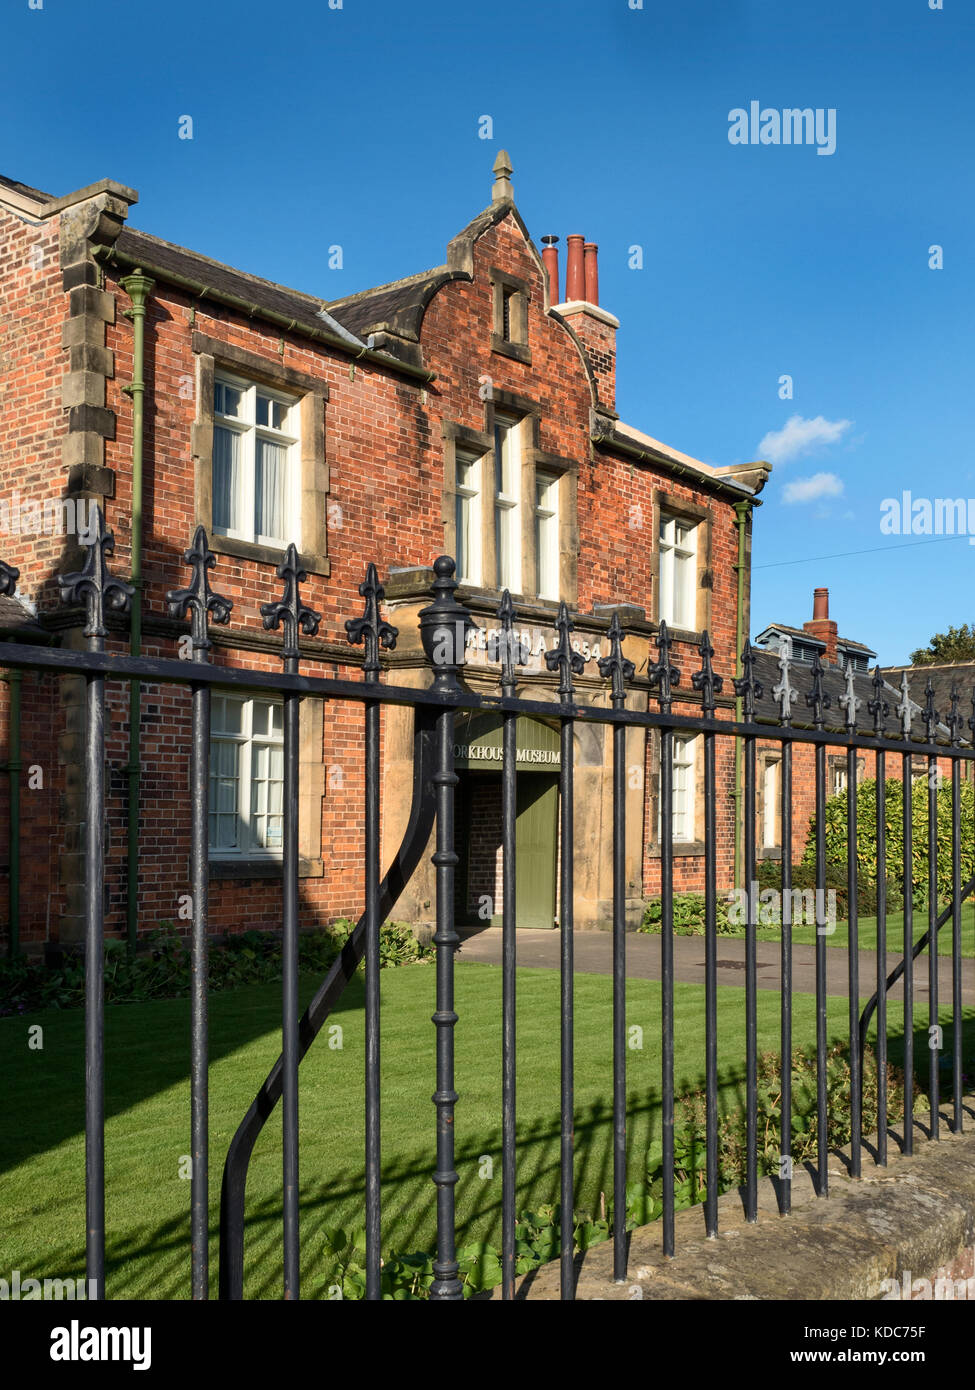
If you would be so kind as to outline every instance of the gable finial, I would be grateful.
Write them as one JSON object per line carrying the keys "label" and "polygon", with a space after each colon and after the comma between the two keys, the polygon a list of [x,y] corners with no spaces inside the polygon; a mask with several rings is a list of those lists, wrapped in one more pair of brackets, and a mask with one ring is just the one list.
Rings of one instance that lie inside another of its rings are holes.
{"label": "gable finial", "polygon": [[501,149],[494,162],[493,169],[495,177],[492,193],[492,200],[496,202],[508,200],[513,200],[513,187],[510,180],[513,171],[508,151]]}

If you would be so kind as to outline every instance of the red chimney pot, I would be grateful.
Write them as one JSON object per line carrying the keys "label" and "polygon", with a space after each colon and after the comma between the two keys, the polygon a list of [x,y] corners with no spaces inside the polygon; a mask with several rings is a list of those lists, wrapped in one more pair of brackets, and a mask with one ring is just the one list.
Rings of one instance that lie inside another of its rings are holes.
{"label": "red chimney pot", "polygon": [[584,262],[585,296],[586,301],[598,307],[599,301],[598,276],[598,244],[586,242],[584,246]]}
{"label": "red chimney pot", "polygon": [[561,302],[560,296],[559,261],[557,245],[558,240],[557,236],[550,235],[542,237],[544,248],[542,252],[542,259],[548,273],[549,281],[550,302],[554,305]]}
{"label": "red chimney pot", "polygon": [[584,263],[584,236],[580,234],[567,235],[566,302],[584,301],[586,294]]}

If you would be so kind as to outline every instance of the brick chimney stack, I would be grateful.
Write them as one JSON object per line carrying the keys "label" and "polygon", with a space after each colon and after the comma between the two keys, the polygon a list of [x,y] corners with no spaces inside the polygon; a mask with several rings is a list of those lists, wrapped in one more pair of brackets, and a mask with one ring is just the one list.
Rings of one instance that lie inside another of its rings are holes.
{"label": "brick chimney stack", "polygon": [[824,661],[829,664],[838,664],[837,645],[838,630],[836,623],[829,618],[829,588],[815,588],[814,593],[814,609],[812,619],[803,624],[804,631],[826,643]]}
{"label": "brick chimney stack", "polygon": [[565,302],[556,305],[557,310],[579,337],[585,349],[595,376],[599,404],[611,411],[615,410],[616,333],[620,322],[599,305],[598,266],[598,246],[580,234],[567,235],[567,253]]}

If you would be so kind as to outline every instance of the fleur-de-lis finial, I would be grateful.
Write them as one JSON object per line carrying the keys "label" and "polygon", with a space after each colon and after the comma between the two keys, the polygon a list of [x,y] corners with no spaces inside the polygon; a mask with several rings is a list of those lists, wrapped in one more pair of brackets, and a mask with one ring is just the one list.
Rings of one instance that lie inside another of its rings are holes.
{"label": "fleur-de-lis finial", "polygon": [[780,722],[787,727],[791,722],[792,702],[798,699],[798,693],[791,685],[791,674],[790,665],[792,657],[792,638],[784,634],[780,640],[778,659],[780,675],[779,681],[772,689],[771,693],[773,698],[780,702]]}
{"label": "fleur-de-lis finial", "polygon": [[959,742],[962,723],[962,717],[959,709],[960,693],[955,685],[952,685],[950,692],[950,709],[944,721],[949,730],[950,740],[953,745]]}
{"label": "fleur-de-lis finial", "polygon": [[756,656],[749,639],[746,639],[741,654],[742,676],[734,679],[735,694],[743,700],[743,713],[745,722],[753,722],[756,710],[756,701],[762,698],[764,692],[762,683],[756,679],[754,671]]}
{"label": "fleur-de-lis finial", "polygon": [[365,655],[363,670],[365,680],[377,679],[380,669],[379,654],[380,648],[392,650],[396,645],[398,630],[380,617],[379,606],[385,597],[384,586],[379,582],[375,564],[369,563],[366,578],[359,586],[359,595],[365,599],[365,612],[360,618],[347,620],[345,624],[349,642],[354,645],[363,643]]}
{"label": "fleur-de-lis finial", "polygon": [[500,662],[502,668],[501,683],[504,695],[513,695],[516,681],[515,667],[526,663],[530,654],[520,636],[515,635],[513,624],[515,615],[513,602],[509,591],[505,588],[497,612],[500,628],[490,639],[488,645],[488,655],[490,660]]}
{"label": "fleur-de-lis finial", "polygon": [[555,625],[558,636],[557,645],[552,649],[545,652],[545,664],[550,671],[558,670],[560,676],[558,691],[564,702],[570,702],[574,695],[573,674],[581,675],[585,666],[584,656],[572,648],[570,639],[573,628],[566,603],[562,601],[559,607],[559,614]]}
{"label": "fleur-de-lis finial", "polygon": [[624,635],[618,612],[614,612],[608,632],[610,647],[609,655],[598,660],[598,666],[601,676],[612,680],[612,704],[621,709],[625,701],[625,683],[633,679],[635,668],[633,663],[622,655],[622,642]]}
{"label": "fleur-de-lis finial", "polygon": [[703,630],[698,650],[701,658],[701,669],[691,675],[692,687],[702,693],[702,707],[706,717],[713,715],[715,708],[715,696],[723,689],[723,677],[713,672],[712,661],[714,653],[707,630]]}
{"label": "fleur-de-lis finial", "polygon": [[812,690],[806,694],[806,704],[813,710],[813,723],[815,728],[822,729],[824,724],[824,710],[829,708],[831,704],[831,697],[825,690],[823,686],[824,671],[818,649],[814,655],[811,669],[813,681]]}
{"label": "fleur-de-lis finial", "polygon": [[88,542],[88,553],[81,571],[60,576],[58,580],[63,604],[84,601],[87,614],[86,637],[100,639],[106,637],[105,615],[106,607],[125,613],[135,592],[134,587],[110,574],[105,556],[114,554],[115,540],[113,533],[105,530],[103,510],[94,505],[94,527]]}
{"label": "fleur-de-lis finial", "polygon": [[20,568],[13,567],[0,560],[0,595],[14,597],[16,590],[16,585],[20,575]]}
{"label": "fleur-de-lis finial", "polygon": [[874,671],[872,682],[874,694],[867,704],[867,711],[874,721],[874,736],[880,738],[884,736],[886,719],[890,712],[890,704],[884,697],[885,684],[878,664]]}
{"label": "fleur-de-lis finial", "polygon": [[275,571],[279,578],[284,580],[284,593],[280,600],[262,604],[260,610],[265,630],[272,631],[281,626],[283,630],[282,658],[286,663],[296,661],[300,655],[298,646],[299,632],[311,637],[318,631],[321,615],[306,606],[301,599],[299,585],[307,580],[307,574],[301,567],[295,545],[290,543],[286,552],[285,558]]}
{"label": "fleur-de-lis finial", "polygon": [[901,723],[901,732],[904,739],[911,739],[912,717],[917,707],[911,702],[906,669],[902,673],[900,689],[901,698],[896,707],[895,712]]}
{"label": "fleur-de-lis finial", "polygon": [[848,730],[855,731],[857,724],[857,713],[862,705],[862,700],[855,694],[854,673],[852,663],[848,662],[846,669],[846,686],[844,694],[839,698],[839,704],[845,711],[845,720]]}
{"label": "fleur-de-lis finial", "polygon": [[216,624],[228,623],[233,604],[232,600],[213,592],[210,587],[208,571],[216,565],[216,558],[209,548],[207,534],[203,525],[196,527],[192,546],[184,552],[183,559],[194,571],[192,580],[188,588],[169,590],[166,596],[167,610],[170,617],[182,620],[188,608],[190,613],[192,644],[195,651],[204,652],[212,646],[208,636],[208,622],[211,615]]}
{"label": "fleur-de-lis finial", "polygon": [[939,723],[939,717],[934,707],[934,689],[930,675],[928,675],[925,690],[925,704],[921,717],[925,727],[925,736],[928,743],[933,742],[933,727]]}
{"label": "fleur-de-lis finial", "polygon": [[657,661],[649,664],[647,673],[651,690],[656,687],[658,694],[658,699],[662,713],[668,713],[671,707],[672,689],[680,683],[680,673],[678,668],[672,664],[670,653],[672,642],[665,620],[661,619],[655,642],[659,655]]}

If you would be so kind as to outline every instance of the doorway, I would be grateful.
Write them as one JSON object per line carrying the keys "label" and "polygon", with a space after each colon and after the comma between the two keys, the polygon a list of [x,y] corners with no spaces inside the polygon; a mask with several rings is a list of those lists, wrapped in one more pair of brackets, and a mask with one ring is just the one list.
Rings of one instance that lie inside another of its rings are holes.
{"label": "doorway", "polygon": [[[502,925],[503,873],[500,773],[460,771],[457,801],[457,849],[459,860],[457,879],[457,920],[469,925]],[[516,811],[516,880],[517,924],[518,928],[552,928],[556,923],[559,781],[557,773],[517,772]]]}

